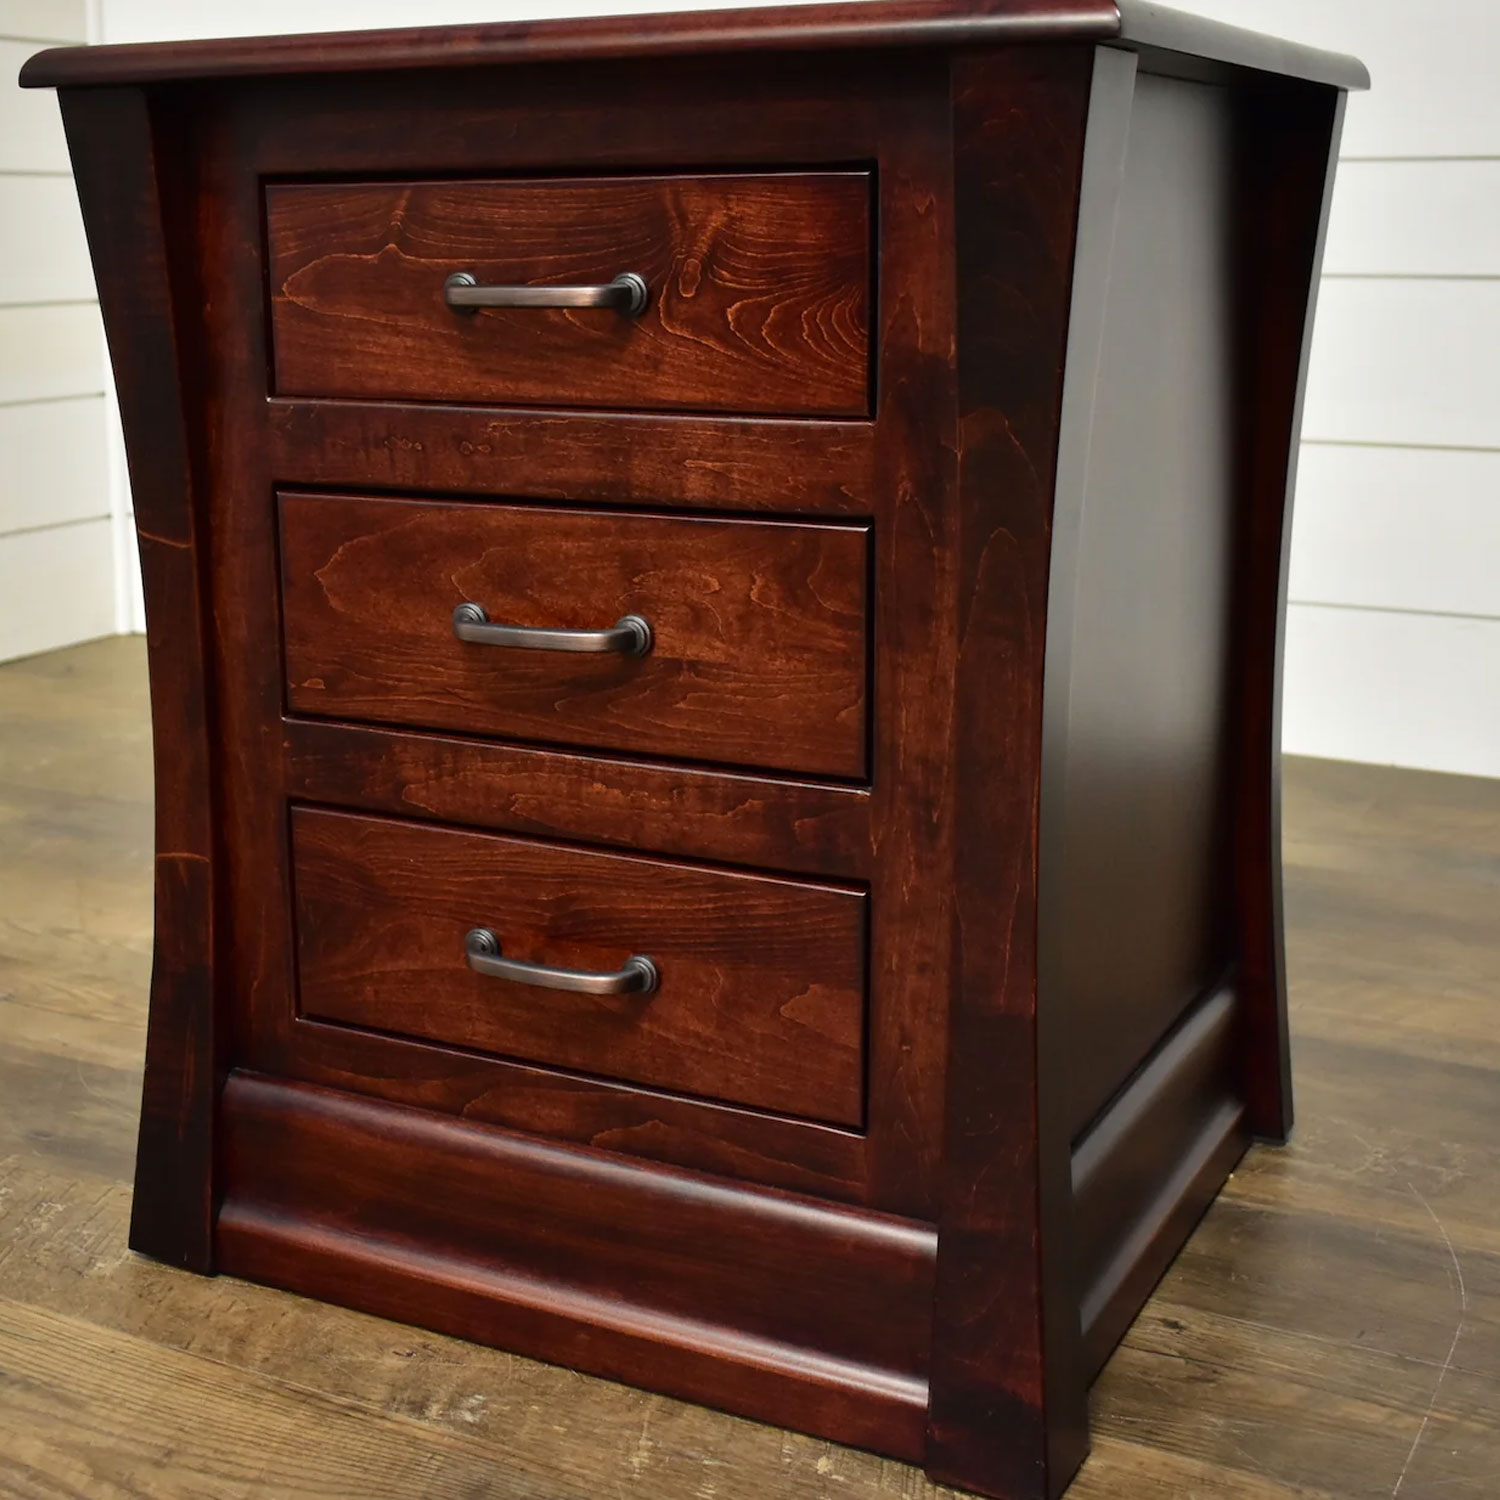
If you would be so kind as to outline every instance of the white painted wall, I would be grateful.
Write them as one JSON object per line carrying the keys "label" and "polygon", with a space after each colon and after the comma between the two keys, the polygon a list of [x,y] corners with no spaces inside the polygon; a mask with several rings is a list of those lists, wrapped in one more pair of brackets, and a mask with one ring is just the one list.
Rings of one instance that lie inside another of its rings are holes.
{"label": "white painted wall", "polygon": [[22,656],[114,632],[116,586],[107,462],[104,350],[91,272],[55,100],[16,88],[15,76],[25,58],[49,42],[86,40],[89,26],[84,0],[0,0],[0,659]]}
{"label": "white painted wall", "polygon": [[1500,38],[1500,7],[1487,0],[1188,0],[1188,9],[1363,57],[1372,74],[1372,91],[1350,99],[1318,312],[1294,522],[1283,744],[1292,752],[1500,776],[1500,95],[1493,69]]}
{"label": "white painted wall", "polygon": [[[1184,8],[1364,57],[1374,77],[1374,91],[1351,100],[1316,334],[1294,534],[1284,740],[1292,752],[1500,776],[1500,91],[1493,84],[1494,59],[1500,52],[1500,8],[1486,0],[1200,0],[1176,0]],[[265,0],[251,8],[232,0],[100,0],[103,40],[116,41],[680,8],[654,0]],[[57,351],[26,375],[32,388],[46,383],[63,354]],[[0,13],[51,9],[49,0],[0,0]],[[0,392],[15,360],[0,328]],[[21,349],[35,348],[23,330],[11,336]],[[8,649],[0,620],[0,657]]]}

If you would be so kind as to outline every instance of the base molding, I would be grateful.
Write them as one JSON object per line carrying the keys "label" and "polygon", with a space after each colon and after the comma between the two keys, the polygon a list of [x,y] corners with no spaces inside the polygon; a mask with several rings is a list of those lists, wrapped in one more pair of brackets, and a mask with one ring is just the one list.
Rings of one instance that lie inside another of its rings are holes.
{"label": "base molding", "polygon": [[1074,1147],[1072,1162],[1080,1314],[1085,1362],[1090,1379],[1097,1374],[1249,1145],[1244,1103],[1237,1093],[1234,1050],[1239,1031],[1239,999],[1232,984],[1226,982],[1194,1004]]}
{"label": "base molding", "polygon": [[222,1094],[225,1192],[217,1227],[217,1266],[221,1271],[920,1463],[924,1444],[935,1233],[931,1226],[528,1139],[504,1130],[305,1085],[235,1073]]}

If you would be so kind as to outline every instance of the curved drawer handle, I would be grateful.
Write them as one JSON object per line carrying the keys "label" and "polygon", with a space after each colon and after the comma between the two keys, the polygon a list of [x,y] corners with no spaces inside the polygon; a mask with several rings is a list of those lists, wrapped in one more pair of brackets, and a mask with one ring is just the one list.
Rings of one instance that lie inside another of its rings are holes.
{"label": "curved drawer handle", "polygon": [[649,623],[639,615],[628,614],[606,630],[587,630],[539,628],[490,623],[486,610],[477,603],[465,602],[455,607],[452,622],[453,633],[460,640],[477,644],[524,649],[584,653],[612,653],[630,656],[643,656],[652,650],[653,636]]}
{"label": "curved drawer handle", "polygon": [[624,272],[606,285],[518,285],[480,284],[472,273],[461,271],[448,276],[444,286],[445,303],[454,311],[471,313],[481,308],[609,308],[627,317],[638,317],[645,309],[650,298],[646,281],[636,272]]}
{"label": "curved drawer handle", "polygon": [[490,928],[470,929],[465,938],[465,952],[468,965],[475,973],[523,984],[590,995],[652,994],[659,985],[659,972],[650,957],[632,955],[620,971],[604,973],[566,969],[502,958],[498,938]]}

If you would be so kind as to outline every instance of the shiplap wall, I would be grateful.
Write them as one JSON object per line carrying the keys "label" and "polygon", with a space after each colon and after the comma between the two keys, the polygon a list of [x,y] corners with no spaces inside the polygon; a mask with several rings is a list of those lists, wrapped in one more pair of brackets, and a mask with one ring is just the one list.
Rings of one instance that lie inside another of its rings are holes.
{"label": "shiplap wall", "polygon": [[114,528],[111,516],[103,344],[88,257],[55,100],[17,89],[14,78],[26,56],[50,42],[86,40],[89,25],[84,0],[0,0],[0,659],[22,656],[110,633],[117,628]]}
{"label": "shiplap wall", "polygon": [[1500,91],[1493,76],[1500,39],[1500,6],[1486,0],[1192,0],[1189,9],[1363,57],[1372,74],[1373,90],[1350,100],[1332,213],[1307,400],[1293,536],[1284,734],[1289,751],[1500,776]]}
{"label": "shiplap wall", "polygon": [[[1374,77],[1374,92],[1351,99],[1315,343],[1294,529],[1284,735],[1290,751],[1500,776],[1500,91],[1493,83],[1494,58],[1500,54],[1500,6],[1489,0],[1178,0],[1182,8],[1364,57]],[[673,8],[655,1],[563,0],[263,0],[252,8],[226,0],[102,0],[102,37],[111,41]]]}

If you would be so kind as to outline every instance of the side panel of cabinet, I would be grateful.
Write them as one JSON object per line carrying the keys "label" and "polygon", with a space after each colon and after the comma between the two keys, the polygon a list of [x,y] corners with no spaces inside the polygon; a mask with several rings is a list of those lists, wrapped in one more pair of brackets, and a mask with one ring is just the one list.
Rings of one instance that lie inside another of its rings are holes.
{"label": "side panel of cabinet", "polygon": [[[1041,851],[1043,886],[1041,1001],[1050,1031],[1069,1040],[1054,1068],[1071,1162],[1071,1256],[1086,1373],[1099,1369],[1255,1134],[1284,1137],[1292,1113],[1280,912],[1277,709],[1289,476],[1297,438],[1297,404],[1341,101],[1333,90],[1236,73],[1198,79],[1143,72],[1135,88],[1108,251],[1107,295],[1094,318],[1074,321],[1053,537]],[[1082,326],[1092,329],[1092,358],[1079,361]]]}
{"label": "side panel of cabinet", "polygon": [[219,905],[224,891],[215,817],[218,763],[211,685],[211,584],[202,467],[201,347],[192,311],[198,300],[191,267],[199,201],[173,120],[136,88],[64,91],[62,109],[108,338],[127,451],[144,586],[154,737],[156,813],[155,936],[145,1072],[130,1237],[133,1249],[205,1273],[213,1266],[214,1122],[228,1036]]}

